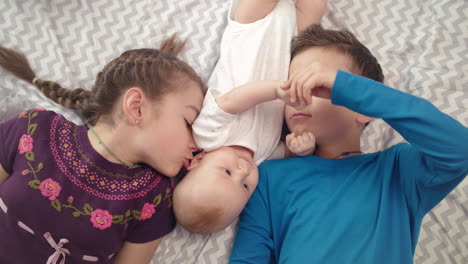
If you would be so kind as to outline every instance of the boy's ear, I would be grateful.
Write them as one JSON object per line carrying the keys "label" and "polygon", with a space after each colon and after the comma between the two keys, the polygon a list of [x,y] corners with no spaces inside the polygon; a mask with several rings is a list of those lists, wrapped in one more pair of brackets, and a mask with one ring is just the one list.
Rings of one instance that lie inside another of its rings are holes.
{"label": "boy's ear", "polygon": [[205,153],[206,152],[202,151],[199,153],[192,159],[190,164],[188,168],[186,169],[189,171],[198,166],[201,162],[205,154]]}
{"label": "boy's ear", "polygon": [[130,124],[138,125],[143,117],[142,110],[141,112],[144,99],[143,91],[139,88],[133,87],[126,91],[123,97],[123,112],[126,119]]}
{"label": "boy's ear", "polygon": [[366,124],[370,122],[375,119],[373,117],[369,117],[361,114],[357,114],[357,115],[356,119],[357,123],[365,125]]}

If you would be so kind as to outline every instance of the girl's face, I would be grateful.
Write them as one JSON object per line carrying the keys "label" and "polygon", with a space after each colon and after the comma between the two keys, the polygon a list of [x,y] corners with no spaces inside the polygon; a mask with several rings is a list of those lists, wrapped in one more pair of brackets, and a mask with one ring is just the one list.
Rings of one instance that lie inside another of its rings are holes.
{"label": "girl's face", "polygon": [[176,176],[183,166],[188,166],[189,162],[193,157],[192,152],[196,151],[197,148],[192,135],[191,126],[201,110],[203,99],[201,87],[193,81],[187,81],[182,84],[187,86],[177,91],[166,94],[159,103],[153,103],[154,111],[147,111],[142,118],[150,121],[140,124],[145,126],[141,134],[139,141],[140,149],[143,149],[142,158],[143,162],[147,164],[166,176],[171,177]]}

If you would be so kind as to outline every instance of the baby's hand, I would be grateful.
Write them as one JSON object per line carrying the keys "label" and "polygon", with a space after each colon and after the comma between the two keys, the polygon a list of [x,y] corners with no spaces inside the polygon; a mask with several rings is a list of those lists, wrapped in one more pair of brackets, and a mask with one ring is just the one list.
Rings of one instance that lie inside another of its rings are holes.
{"label": "baby's hand", "polygon": [[276,91],[277,95],[277,98],[281,99],[285,103],[297,109],[299,109],[303,107],[305,105],[301,105],[301,101],[297,100],[296,102],[292,102],[291,100],[292,96],[290,94],[291,89],[288,89],[282,88],[286,85],[290,86],[289,85],[287,80],[285,83],[278,87]]}
{"label": "baby's hand", "polygon": [[306,132],[301,135],[296,135],[292,133],[286,136],[286,144],[289,150],[294,153],[298,156],[304,156],[312,154],[315,150],[315,136],[310,132]]}
{"label": "baby's hand", "polygon": [[327,68],[323,64],[316,62],[317,63],[312,63],[305,68],[294,71],[289,78],[289,80],[281,85],[280,88],[289,92],[291,104],[304,105],[308,105],[312,102],[311,100],[312,96],[320,97],[327,99],[331,99],[331,92],[336,76],[337,69]]}

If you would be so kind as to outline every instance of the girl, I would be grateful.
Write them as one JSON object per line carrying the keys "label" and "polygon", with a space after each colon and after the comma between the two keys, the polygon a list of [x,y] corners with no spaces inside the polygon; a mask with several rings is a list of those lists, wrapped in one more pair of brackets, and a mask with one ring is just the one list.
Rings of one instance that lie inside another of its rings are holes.
{"label": "girl", "polygon": [[174,36],[164,42],[161,49],[141,49],[127,51],[106,65],[98,75],[92,91],[80,89],[68,90],[54,82],[42,80],[37,78],[23,55],[0,46],[0,66],[17,77],[33,84],[55,102],[79,111],[85,119],[86,126],[77,126],[59,114],[41,109],[35,109],[21,113],[18,117],[0,125],[0,199],[0,263],[59,263],[70,262],[129,263],[148,263],[163,236],[171,231],[175,224],[172,208],[172,189],[169,177],[175,176],[182,167],[188,164],[196,147],[191,134],[191,125],[200,111],[203,98],[203,83],[191,67],[175,57],[185,44],[176,41]]}

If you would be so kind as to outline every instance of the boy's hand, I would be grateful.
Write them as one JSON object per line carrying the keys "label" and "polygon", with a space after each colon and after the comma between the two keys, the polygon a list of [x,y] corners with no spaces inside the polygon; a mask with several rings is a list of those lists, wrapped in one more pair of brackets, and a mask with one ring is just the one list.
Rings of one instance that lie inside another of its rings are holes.
{"label": "boy's hand", "polygon": [[298,156],[304,156],[312,154],[315,150],[315,136],[310,132],[306,132],[301,135],[296,135],[292,133],[286,136],[286,145],[290,151],[297,155]]}
{"label": "boy's hand", "polygon": [[293,104],[302,105],[307,105],[311,103],[311,97],[314,96],[327,99],[331,99],[331,92],[336,76],[337,70],[324,67],[321,63],[312,63],[306,68],[296,71],[292,74],[287,82],[283,83],[280,88],[289,92],[291,105]]}

